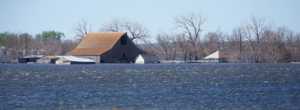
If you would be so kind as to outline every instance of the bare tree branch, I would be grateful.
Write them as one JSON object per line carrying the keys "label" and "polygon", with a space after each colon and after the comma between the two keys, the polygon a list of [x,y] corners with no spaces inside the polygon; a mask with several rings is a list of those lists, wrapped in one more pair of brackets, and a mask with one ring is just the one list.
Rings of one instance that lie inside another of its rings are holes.
{"label": "bare tree branch", "polygon": [[150,36],[148,33],[149,32],[147,28],[140,24],[136,22],[129,21],[125,19],[119,20],[121,19],[114,18],[109,22],[104,22],[102,29],[99,29],[106,32],[127,32],[128,36],[129,36],[130,40],[134,41],[136,44],[139,41],[147,42],[146,40],[151,37]]}
{"label": "bare tree branch", "polygon": [[[204,22],[206,22],[207,18],[201,14],[196,15],[193,13],[187,15],[173,16],[174,21],[175,20],[174,24],[176,25],[175,28],[183,28],[183,34],[189,41],[192,46],[191,50],[193,53],[194,58],[195,56],[195,60],[198,60],[200,56],[199,57],[200,52],[204,53],[204,48],[198,43],[201,43],[200,37],[200,33],[204,30],[201,27]],[[198,50],[197,47],[200,47]]]}
{"label": "bare tree branch", "polygon": [[74,32],[76,32],[76,38],[79,42],[80,41],[88,34],[88,32],[91,32],[92,25],[90,23],[90,27],[89,31],[88,31],[88,27],[87,20],[82,19],[82,22],[78,22],[73,29]]}

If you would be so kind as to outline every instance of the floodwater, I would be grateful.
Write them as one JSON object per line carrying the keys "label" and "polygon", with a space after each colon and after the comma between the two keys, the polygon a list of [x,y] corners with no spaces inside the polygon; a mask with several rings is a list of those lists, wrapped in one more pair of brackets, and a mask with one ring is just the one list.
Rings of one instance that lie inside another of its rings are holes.
{"label": "floodwater", "polygon": [[85,65],[63,65],[41,64],[0,64],[0,109],[16,109],[20,108],[29,109],[103,109],[111,108],[126,109],[225,109],[248,109],[300,109],[300,64],[147,64],[143,65],[129,64],[107,64]]}

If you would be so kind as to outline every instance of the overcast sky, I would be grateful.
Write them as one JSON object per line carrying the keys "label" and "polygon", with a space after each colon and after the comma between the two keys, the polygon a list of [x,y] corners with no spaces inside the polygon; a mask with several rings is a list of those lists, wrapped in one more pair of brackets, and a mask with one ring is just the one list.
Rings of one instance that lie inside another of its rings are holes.
{"label": "overcast sky", "polygon": [[254,14],[255,16],[266,18],[266,22],[273,22],[275,27],[285,26],[297,33],[300,33],[300,0],[181,0],[183,1],[177,0],[0,0],[0,32],[7,31],[17,33],[28,33],[34,36],[39,33],[51,30],[63,32],[66,36],[66,39],[74,39],[76,33],[72,31],[72,29],[76,23],[81,21],[81,19],[86,19],[92,26],[92,32],[99,32],[99,30],[104,21],[109,21],[112,17],[120,18],[124,18],[131,21],[136,21],[148,28],[153,39],[154,39],[160,30],[171,32],[174,25],[172,15],[187,14],[192,12],[197,13],[207,16],[207,21],[203,25],[204,32],[201,34],[202,36],[209,31],[216,31],[220,25],[221,31],[224,31],[230,34],[232,29],[250,21],[250,15]]}

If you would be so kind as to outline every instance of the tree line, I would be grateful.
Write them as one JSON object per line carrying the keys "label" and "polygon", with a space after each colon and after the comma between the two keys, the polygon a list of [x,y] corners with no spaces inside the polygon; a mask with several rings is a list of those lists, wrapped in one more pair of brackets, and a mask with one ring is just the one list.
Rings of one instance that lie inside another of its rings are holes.
{"label": "tree line", "polygon": [[[219,29],[212,32],[203,33],[204,28],[203,24],[207,21],[207,17],[200,14],[191,13],[187,14],[182,14],[177,16],[173,16],[174,29],[177,33],[161,31],[155,37],[156,42],[154,43],[149,41],[150,36],[149,31],[145,26],[140,23],[124,19],[113,18],[109,21],[105,21],[99,30],[101,32],[126,32],[131,40],[139,45],[138,46],[152,54],[159,56],[161,60],[183,60],[187,61],[203,59],[206,56],[216,51],[221,51],[227,54],[229,62],[274,63],[285,63],[294,61],[299,63],[300,59],[300,33],[295,33],[286,27],[276,27],[271,23],[266,23],[266,19],[257,17],[253,15],[250,16],[250,21],[234,28],[230,34]],[[73,27],[73,31],[76,35],[75,40],[61,40],[65,37],[64,33],[56,31],[45,31],[32,37],[32,35],[25,33],[20,34],[5,32],[0,34],[0,46],[5,46],[10,54],[11,59],[16,59],[28,55],[63,55],[75,48],[80,41],[86,36],[88,32],[92,32],[92,25],[88,24],[87,20],[81,19],[83,20],[79,22]]]}
{"label": "tree line", "polygon": [[207,32],[202,38],[201,33],[203,30],[202,24],[206,22],[206,17],[199,14],[197,15],[191,12],[191,14],[175,16],[173,17],[174,19],[175,28],[181,28],[182,32],[176,34],[172,33],[168,34],[166,32],[162,32],[156,36],[157,44],[152,44],[145,47],[144,49],[154,54],[161,56],[161,59],[168,60],[176,60],[176,59],[188,61],[189,60],[197,60],[201,59],[210,54],[216,51],[220,51],[226,53],[228,57],[229,62],[265,63],[279,63],[300,62],[300,33],[295,33],[291,30],[286,27],[274,27],[272,23],[266,23],[266,19],[257,17],[253,15],[250,16],[250,21],[237,27],[229,34],[218,29],[213,32]]}
{"label": "tree line", "polygon": [[44,32],[38,34],[34,37],[28,33],[24,33],[20,34],[7,32],[0,33],[0,47],[5,46],[2,48],[2,52],[4,48],[5,50],[8,55],[8,61],[21,58],[28,55],[62,55],[68,52],[76,47],[77,43],[77,42],[70,40],[63,40],[61,39],[65,37],[64,33],[55,31],[42,31]]}

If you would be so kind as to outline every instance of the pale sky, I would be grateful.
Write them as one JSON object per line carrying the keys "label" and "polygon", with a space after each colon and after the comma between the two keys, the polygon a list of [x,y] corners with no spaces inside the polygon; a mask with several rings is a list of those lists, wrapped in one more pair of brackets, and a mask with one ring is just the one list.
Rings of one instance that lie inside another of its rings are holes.
{"label": "pale sky", "polygon": [[202,27],[205,30],[201,33],[202,37],[207,32],[218,30],[219,25],[221,30],[230,34],[234,28],[250,21],[250,15],[254,14],[255,16],[266,18],[266,22],[273,22],[275,27],[284,26],[297,33],[300,33],[300,0],[0,0],[0,32],[7,31],[17,33],[28,33],[34,36],[39,33],[51,30],[63,32],[66,36],[66,39],[74,39],[76,34],[72,30],[75,24],[83,19],[87,20],[89,24],[92,24],[92,32],[99,32],[99,30],[104,21],[110,21],[110,19],[114,17],[119,18],[124,18],[131,21],[136,21],[148,28],[153,42],[160,30],[176,33],[181,30],[172,30],[175,25],[173,23],[173,15],[186,14],[193,12],[207,16],[207,22],[204,23]]}

